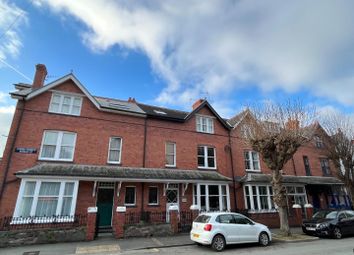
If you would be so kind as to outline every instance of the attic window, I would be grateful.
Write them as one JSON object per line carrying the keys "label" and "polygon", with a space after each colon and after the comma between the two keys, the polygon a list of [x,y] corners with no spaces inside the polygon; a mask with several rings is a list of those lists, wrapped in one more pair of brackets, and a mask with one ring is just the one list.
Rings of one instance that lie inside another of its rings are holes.
{"label": "attic window", "polygon": [[78,96],[75,96],[67,94],[53,93],[52,96],[49,108],[49,112],[56,113],[79,116],[81,111],[82,101],[82,97]]}
{"label": "attic window", "polygon": [[214,132],[214,127],[213,118],[204,116],[197,116],[196,119],[196,130],[197,132],[208,133],[213,134]]}
{"label": "attic window", "polygon": [[126,105],[117,103],[109,103],[108,105],[112,108],[122,110],[126,110],[130,109],[130,107]]}
{"label": "attic window", "polygon": [[155,113],[163,115],[166,115],[167,113],[162,111],[156,110],[154,110]]}

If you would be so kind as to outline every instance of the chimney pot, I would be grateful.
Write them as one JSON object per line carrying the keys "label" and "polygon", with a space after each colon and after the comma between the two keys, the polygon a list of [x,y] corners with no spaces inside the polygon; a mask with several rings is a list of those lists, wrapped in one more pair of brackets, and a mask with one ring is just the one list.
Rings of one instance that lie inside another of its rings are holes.
{"label": "chimney pot", "polygon": [[136,101],[134,97],[129,97],[128,102],[132,103],[136,103]]}
{"label": "chimney pot", "polygon": [[46,66],[43,64],[37,64],[36,66],[36,70],[32,86],[33,89],[35,89],[43,87],[45,78],[46,78],[47,72]]}

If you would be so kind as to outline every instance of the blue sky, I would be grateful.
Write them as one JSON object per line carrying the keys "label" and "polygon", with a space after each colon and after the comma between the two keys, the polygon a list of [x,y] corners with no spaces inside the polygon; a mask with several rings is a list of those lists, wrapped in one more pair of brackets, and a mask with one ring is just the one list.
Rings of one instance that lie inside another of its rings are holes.
{"label": "blue sky", "polygon": [[275,0],[265,2],[256,0],[224,1],[195,1],[189,0],[173,1],[112,1],[54,0],[10,1],[0,0],[0,156],[3,150],[15,103],[8,95],[16,82],[30,82],[8,66],[9,65],[29,78],[33,79],[35,63],[44,63],[48,70],[48,83],[72,71],[92,94],[123,99],[134,97],[141,102],[188,110],[197,98],[206,97],[223,117],[230,117],[239,112],[244,105],[265,100],[275,101],[287,98],[300,98],[307,104],[314,105],[321,111],[340,111],[352,115],[354,111],[354,19],[352,12],[354,5],[351,1],[291,1]]}

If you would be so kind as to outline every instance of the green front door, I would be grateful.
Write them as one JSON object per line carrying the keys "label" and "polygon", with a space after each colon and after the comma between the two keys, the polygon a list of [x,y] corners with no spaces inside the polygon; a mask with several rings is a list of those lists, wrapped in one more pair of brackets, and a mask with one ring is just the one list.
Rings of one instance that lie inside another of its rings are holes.
{"label": "green front door", "polygon": [[114,189],[99,189],[98,192],[97,200],[98,216],[98,226],[100,227],[104,227],[111,226],[112,215],[113,199],[114,193]]}

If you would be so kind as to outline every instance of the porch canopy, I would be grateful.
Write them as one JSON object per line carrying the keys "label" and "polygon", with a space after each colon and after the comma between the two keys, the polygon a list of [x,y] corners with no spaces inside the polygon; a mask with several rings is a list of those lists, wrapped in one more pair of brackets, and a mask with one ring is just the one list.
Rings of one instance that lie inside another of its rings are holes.
{"label": "porch canopy", "polygon": [[[343,185],[343,183],[337,178],[333,177],[311,176],[299,176],[283,175],[283,183],[288,184],[295,184],[316,185]],[[249,173],[244,176],[240,178],[239,177],[239,182],[244,183],[270,183],[272,179],[271,175],[269,174],[261,174]]]}
{"label": "porch canopy", "polygon": [[56,163],[45,163],[17,172],[15,175],[20,178],[46,178],[71,179],[93,181],[101,181],[144,182],[169,183],[197,183],[201,182],[224,183],[232,182],[232,179],[222,175],[215,171],[203,170],[189,170],[171,169],[149,168],[130,167],[108,166],[88,165]]}

